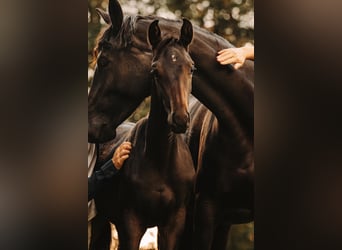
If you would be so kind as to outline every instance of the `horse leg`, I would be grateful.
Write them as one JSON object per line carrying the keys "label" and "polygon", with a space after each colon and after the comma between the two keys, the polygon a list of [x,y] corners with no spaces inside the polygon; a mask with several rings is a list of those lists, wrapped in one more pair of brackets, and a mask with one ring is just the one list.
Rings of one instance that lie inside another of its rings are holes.
{"label": "horse leg", "polygon": [[90,234],[90,240],[89,249],[92,250],[108,250],[110,249],[111,237],[111,226],[108,220],[98,214],[90,221],[91,225]]}
{"label": "horse leg", "polygon": [[177,250],[179,246],[180,242],[180,238],[183,231],[186,217],[186,207],[182,207],[175,212],[175,213],[170,216],[166,224],[158,228],[159,232],[158,237],[158,249],[161,250]]}
{"label": "horse leg", "polygon": [[143,226],[138,217],[133,213],[126,213],[122,218],[123,220],[119,223],[116,226],[118,233],[119,241],[119,245],[118,250],[139,250],[139,247],[140,241],[147,228]]}
{"label": "horse leg", "polygon": [[217,210],[214,201],[208,195],[200,194],[196,198],[195,210],[194,227],[194,240],[195,250],[210,250],[211,248],[214,236],[216,217]]}

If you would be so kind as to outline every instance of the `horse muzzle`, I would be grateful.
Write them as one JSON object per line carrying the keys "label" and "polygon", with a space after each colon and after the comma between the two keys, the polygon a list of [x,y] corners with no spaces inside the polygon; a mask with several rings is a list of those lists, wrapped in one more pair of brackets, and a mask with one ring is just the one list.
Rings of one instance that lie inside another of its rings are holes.
{"label": "horse muzzle", "polygon": [[88,125],[88,142],[91,143],[103,143],[113,139],[116,137],[116,131],[110,126],[108,126],[104,124],[103,124],[99,126],[92,126]]}

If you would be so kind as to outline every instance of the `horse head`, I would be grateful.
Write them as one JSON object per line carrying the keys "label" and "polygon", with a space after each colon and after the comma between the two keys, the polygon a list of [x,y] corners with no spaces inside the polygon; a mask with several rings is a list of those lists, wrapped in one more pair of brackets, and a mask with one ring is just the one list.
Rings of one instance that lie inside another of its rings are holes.
{"label": "horse head", "polygon": [[109,14],[101,10],[97,10],[100,15],[109,26],[105,31],[99,40],[96,51],[97,53],[96,66],[91,88],[88,97],[88,142],[105,142],[114,138],[116,134],[115,130],[139,105],[150,93],[151,80],[150,75],[151,50],[146,46],[132,46],[134,38],[132,34],[135,30],[132,26],[133,21],[127,20],[132,17],[124,18],[120,4],[115,0],[109,0]]}
{"label": "horse head", "polygon": [[[144,99],[151,94],[152,75],[150,73],[151,68],[152,52],[147,35],[149,26],[154,20],[158,19],[163,32],[162,37],[166,34],[178,34],[181,23],[177,21],[151,16],[123,16],[121,7],[117,0],[109,0],[109,13],[99,10],[99,14],[109,26],[104,32],[97,45],[97,63],[91,88],[88,99],[88,142],[104,142],[115,138],[115,130],[124,120],[128,118]],[[230,70],[216,62],[217,51],[225,48],[234,47],[224,39],[194,25],[194,38],[189,48],[190,53],[198,68],[193,80],[193,94],[215,114],[217,118],[229,124],[229,120],[222,105],[228,106],[234,113],[248,135],[253,139],[254,123],[254,85],[253,81],[254,71],[254,63],[249,61],[240,70]],[[184,120],[185,115],[178,115],[179,111],[173,110],[176,116],[169,118],[177,122]]]}
{"label": "horse head", "polygon": [[186,19],[183,19],[183,26],[182,24],[179,40],[173,37],[161,38],[161,32],[158,24],[158,20],[153,21],[150,25],[148,31],[148,40],[152,47],[153,58],[152,61],[152,73],[155,86],[154,86],[162,101],[164,106],[164,108],[168,115],[167,121],[173,132],[178,133],[184,133],[189,125],[188,99],[191,92],[192,75],[194,70],[194,63],[188,52],[188,47],[192,40],[193,36],[193,30],[191,22]]}

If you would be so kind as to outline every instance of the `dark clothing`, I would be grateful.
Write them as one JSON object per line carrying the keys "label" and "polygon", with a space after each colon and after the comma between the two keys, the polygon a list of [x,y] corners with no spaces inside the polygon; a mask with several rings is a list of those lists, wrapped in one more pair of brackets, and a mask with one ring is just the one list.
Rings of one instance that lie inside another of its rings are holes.
{"label": "dark clothing", "polygon": [[89,201],[95,197],[97,191],[101,189],[105,181],[109,179],[115,175],[119,170],[114,166],[114,164],[111,159],[105,163],[100,169],[101,170],[96,171],[89,177],[88,178],[88,201]]}

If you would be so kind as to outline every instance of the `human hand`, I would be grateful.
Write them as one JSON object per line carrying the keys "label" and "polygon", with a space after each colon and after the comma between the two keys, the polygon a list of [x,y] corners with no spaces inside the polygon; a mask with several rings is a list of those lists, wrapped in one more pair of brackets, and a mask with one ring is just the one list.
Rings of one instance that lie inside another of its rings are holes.
{"label": "human hand", "polygon": [[221,65],[233,64],[235,69],[239,69],[244,63],[246,59],[254,59],[254,47],[241,47],[239,48],[232,48],[224,49],[218,52],[217,60]]}
{"label": "human hand", "polygon": [[113,155],[112,162],[113,160],[114,166],[118,169],[120,169],[123,165],[125,161],[129,156],[130,152],[132,148],[132,146],[130,142],[123,142],[115,151]]}

